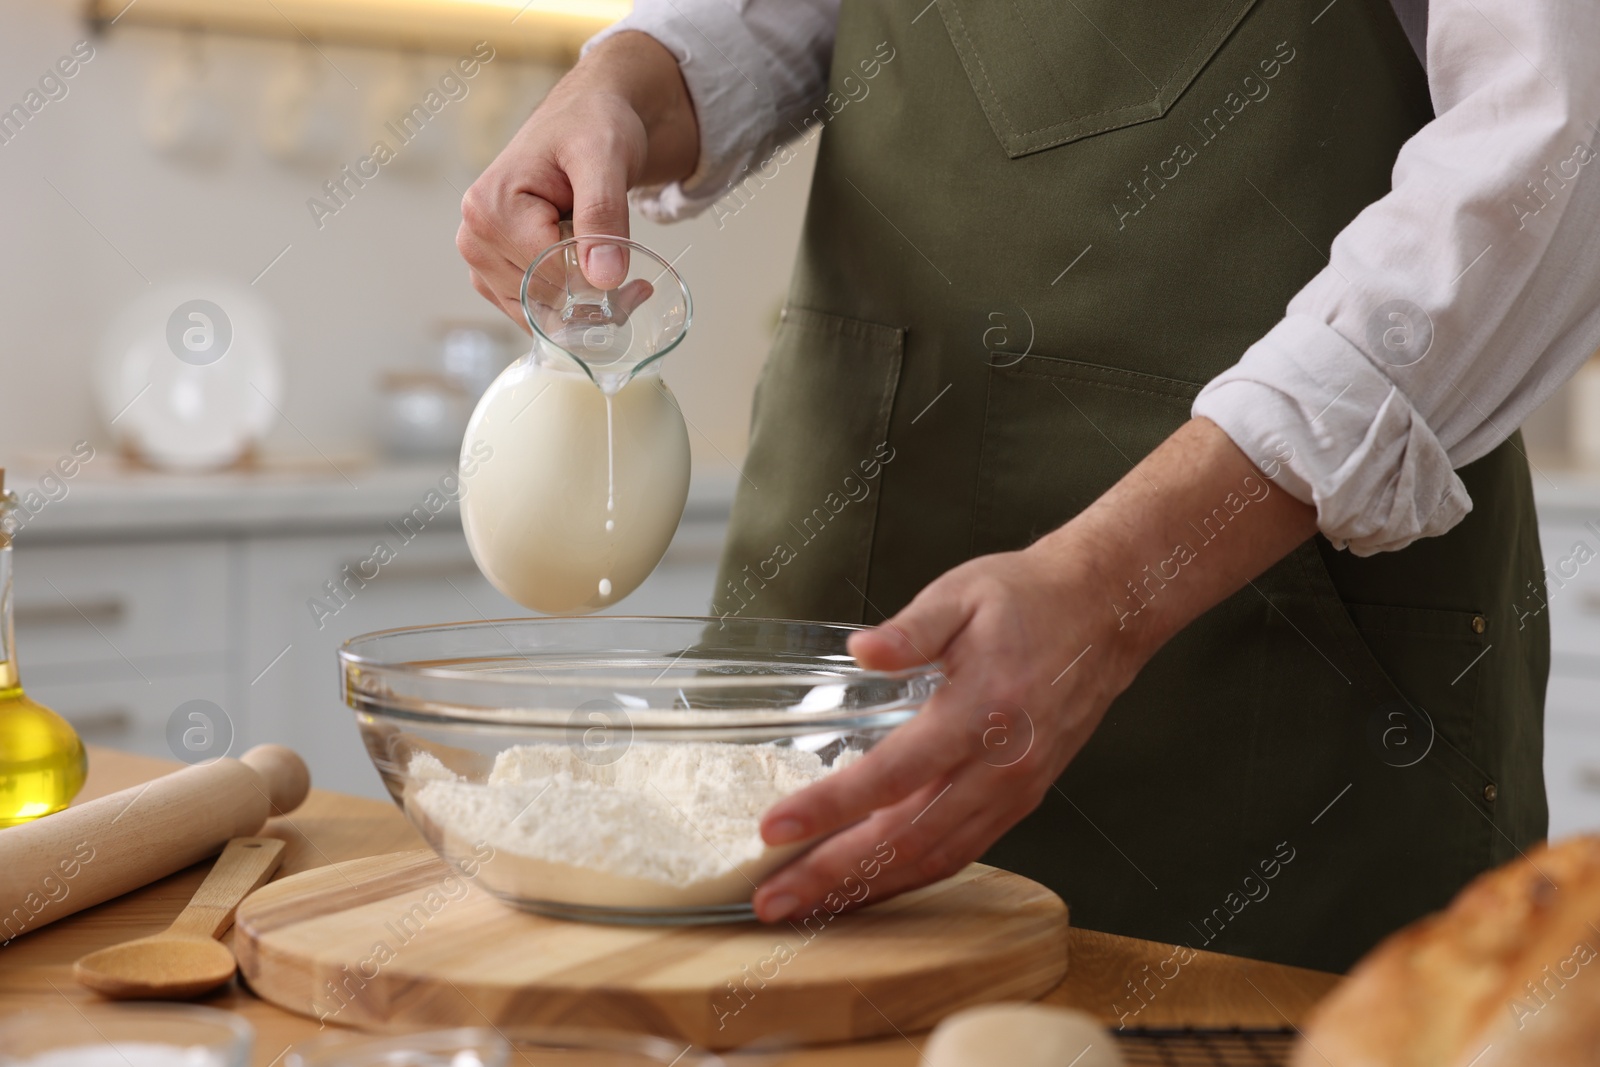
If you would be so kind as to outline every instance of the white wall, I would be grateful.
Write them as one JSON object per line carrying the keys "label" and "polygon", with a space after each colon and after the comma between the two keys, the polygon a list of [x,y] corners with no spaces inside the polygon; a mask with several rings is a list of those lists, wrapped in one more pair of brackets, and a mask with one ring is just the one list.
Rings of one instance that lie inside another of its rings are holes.
{"label": "white wall", "polygon": [[[472,96],[448,106],[401,156],[443,160],[431,170],[386,168],[319,231],[305,203],[343,162],[353,162],[371,142],[362,117],[402,59],[389,52],[323,45],[326,60],[301,43],[214,37],[121,26],[91,41],[96,54],[69,83],[67,97],[46,104],[0,154],[0,464],[58,450],[79,437],[110,440],[87,388],[90,361],[111,315],[154,283],[211,273],[247,285],[286,247],[290,250],[254,285],[286,323],[287,419],[325,453],[368,451],[379,371],[428,361],[438,319],[495,317],[472,289],[453,245],[460,195],[476,174],[461,148],[463,124],[499,90],[511,102],[502,135],[535,103],[556,72],[497,59],[471,84]],[[671,357],[666,372],[692,424],[697,463],[720,466],[743,455],[750,393],[787,285],[809,179],[810,159],[790,167],[721,230],[711,217],[665,229],[637,221],[635,236],[677,261],[696,298],[696,325],[690,341]],[[210,166],[178,162],[153,150],[141,130],[140,117],[152,78],[193,46],[201,48],[209,79],[229,124],[227,157]],[[0,0],[0,111],[17,102],[88,32],[70,0]],[[262,93],[294,62],[320,72],[318,99],[342,129],[336,161],[309,166],[280,164],[261,148],[258,132]],[[311,450],[295,429],[279,424],[268,441],[269,451],[304,454]],[[435,80],[455,56],[413,56],[422,76]]]}
{"label": "white wall", "polygon": [[[503,59],[489,65],[466,100],[443,111],[401,162],[432,155],[445,161],[431,173],[387,168],[319,232],[305,203],[335,171],[366,151],[362,117],[402,59],[389,52],[323,45],[326,60],[305,45],[121,27],[91,41],[97,54],[70,82],[67,98],[47,104],[0,153],[0,463],[27,468],[35,454],[56,455],[81,436],[103,444],[109,437],[87,389],[90,359],[112,313],[152,283],[211,273],[247,284],[287,245],[290,250],[255,286],[286,322],[287,418],[325,453],[368,451],[379,371],[427,361],[438,319],[495,317],[471,288],[453,246],[460,195],[475,175],[461,148],[463,122],[499,91],[509,102],[502,140],[539,97],[557,72]],[[723,469],[745,449],[749,395],[787,284],[810,175],[809,148],[721,229],[710,216],[666,229],[636,220],[636,236],[678,261],[697,298],[694,335],[671,359],[667,373],[691,422],[697,465]],[[185,49],[199,46],[230,129],[231,153],[212,167],[175,162],[153,151],[140,130],[140,116],[152,78]],[[320,71],[319,98],[344,130],[337,161],[311,166],[285,166],[261,150],[258,131],[261,95],[289,63]],[[0,0],[0,111],[11,107],[86,33],[77,0]],[[1563,460],[1566,397],[1560,394],[1528,425],[1530,448],[1550,462]],[[311,448],[290,425],[278,425],[267,444],[271,451],[311,456]],[[421,75],[434,78],[453,56],[412,56]]]}

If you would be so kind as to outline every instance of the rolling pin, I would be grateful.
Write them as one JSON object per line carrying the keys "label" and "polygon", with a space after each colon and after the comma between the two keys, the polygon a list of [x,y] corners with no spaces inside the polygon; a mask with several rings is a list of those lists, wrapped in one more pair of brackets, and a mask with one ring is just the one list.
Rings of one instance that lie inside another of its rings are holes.
{"label": "rolling pin", "polygon": [[237,759],[223,758],[193,766],[30,822],[0,830],[0,946],[21,934],[150,883],[218,853],[230,838],[256,836],[270,815],[283,814],[300,805],[310,788],[309,773],[301,757],[286,747],[267,744],[254,747]]}

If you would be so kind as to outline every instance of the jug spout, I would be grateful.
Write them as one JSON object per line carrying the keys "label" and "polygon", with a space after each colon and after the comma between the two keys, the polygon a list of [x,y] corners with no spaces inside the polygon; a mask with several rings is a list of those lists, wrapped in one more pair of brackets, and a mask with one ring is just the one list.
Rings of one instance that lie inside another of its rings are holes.
{"label": "jug spout", "polygon": [[[602,391],[613,395],[644,368],[657,362],[686,336],[693,310],[688,288],[670,263],[648,248],[629,239],[605,235],[570,236],[570,222],[562,222],[563,239],[540,253],[525,271],[520,300],[537,348],[548,348],[572,360]],[[580,266],[601,246],[615,247],[627,269],[623,282],[613,289],[601,289],[590,282]]]}

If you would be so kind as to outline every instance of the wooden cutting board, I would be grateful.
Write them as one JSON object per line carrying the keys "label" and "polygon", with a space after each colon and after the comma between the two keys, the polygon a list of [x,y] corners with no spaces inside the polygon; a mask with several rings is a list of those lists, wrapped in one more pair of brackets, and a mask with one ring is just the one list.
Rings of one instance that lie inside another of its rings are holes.
{"label": "wooden cutting board", "polygon": [[717,1049],[772,1042],[810,1044],[924,1030],[958,1008],[984,1002],[1035,998],[1055,986],[1066,973],[1068,920],[1066,905],[1045,887],[1018,875],[977,864],[946,881],[868,908],[801,925],[617,926],[561,921],[515,910],[477,889],[426,849],[348,861],[292,876],[256,891],[238,909],[233,942],[243,976],[257,995],[290,1011],[364,1029],[413,1029],[464,1025],[589,1027],[651,1033]]}

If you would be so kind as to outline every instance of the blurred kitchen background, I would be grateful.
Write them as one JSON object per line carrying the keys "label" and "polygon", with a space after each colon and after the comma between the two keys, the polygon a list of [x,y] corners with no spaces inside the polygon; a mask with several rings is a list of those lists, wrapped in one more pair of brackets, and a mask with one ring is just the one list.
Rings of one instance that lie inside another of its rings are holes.
{"label": "blurred kitchen background", "polygon": [[[0,463],[28,513],[17,541],[16,621],[23,678],[32,694],[70,718],[86,740],[167,757],[170,730],[197,709],[231,735],[232,752],[269,739],[297,747],[322,786],[379,796],[381,787],[340,702],[334,648],[353,634],[394,626],[524,614],[488,586],[470,560],[454,505],[434,510],[475,394],[526,342],[473,291],[453,245],[462,194],[563,71],[583,38],[627,8],[615,2],[456,3],[422,0],[0,0],[0,194],[6,207],[0,273]],[[636,218],[634,236],[674,261],[694,292],[695,325],[665,370],[690,426],[695,475],[683,527],[661,567],[618,613],[703,614],[746,439],[750,397],[786,288],[810,177],[812,150],[714,215],[666,228]],[[1549,703],[1552,834],[1600,823],[1600,566],[1578,566],[1548,601],[1557,651]],[[1600,366],[1593,364],[1525,427],[1551,568],[1585,544],[1600,551]],[[253,369],[230,390],[198,391],[168,355],[155,393],[144,356],[179,311],[219,308],[240,341],[230,364]],[[381,539],[402,546],[378,577],[359,586],[343,581]],[[381,136],[396,154],[359,184],[345,178]],[[432,92],[437,109],[399,138],[386,129]],[[456,65],[486,38],[495,56],[467,79]]]}

